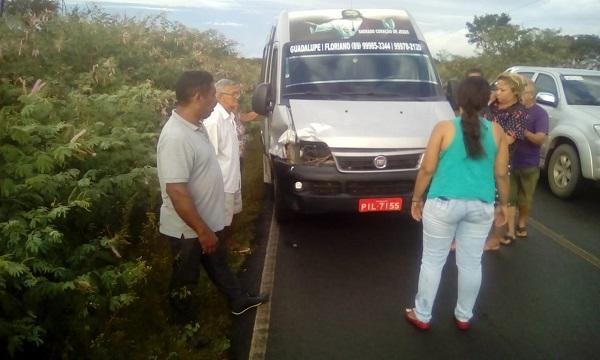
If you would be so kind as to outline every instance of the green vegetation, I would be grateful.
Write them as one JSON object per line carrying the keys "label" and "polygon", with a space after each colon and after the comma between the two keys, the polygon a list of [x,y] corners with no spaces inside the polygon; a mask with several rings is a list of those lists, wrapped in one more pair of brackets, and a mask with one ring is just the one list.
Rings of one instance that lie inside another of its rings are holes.
{"label": "green vegetation", "polygon": [[585,35],[569,36],[561,35],[559,30],[550,29],[528,28],[510,23],[511,17],[504,13],[499,15],[495,14],[480,16],[475,16],[474,21],[466,24],[468,31],[467,38],[470,43],[475,45],[478,51],[478,55],[473,57],[465,57],[442,53],[437,55],[440,76],[446,81],[455,78],[462,78],[465,70],[475,67],[482,69],[490,81],[494,77],[507,68],[514,65],[523,65],[568,67],[600,69],[600,38],[596,35]]}
{"label": "green vegetation", "polygon": [[[200,68],[212,72],[216,79],[226,77],[241,81],[248,89],[258,76],[258,62],[239,58],[233,49],[233,43],[215,32],[199,32],[159,17],[136,20],[110,16],[97,9],[58,16],[50,5],[39,12],[8,7],[0,22],[0,209],[0,344],[2,357],[61,358],[191,358],[210,359],[221,358],[229,346],[225,335],[230,325],[230,318],[222,298],[207,279],[202,279],[203,323],[185,328],[170,326],[167,302],[170,256],[157,231],[157,212],[160,202],[155,166],[155,147],[159,131],[173,106],[174,94],[171,89],[182,70]],[[245,200],[248,211],[240,230],[250,227],[259,212],[252,204],[260,204],[260,192],[248,191]],[[184,340],[198,331],[211,338],[211,345],[201,351],[189,350]],[[260,174],[246,172],[245,189],[260,188]],[[247,234],[239,237],[246,242],[253,240]],[[247,169],[257,168],[260,159]],[[32,0],[31,3],[55,3]]]}

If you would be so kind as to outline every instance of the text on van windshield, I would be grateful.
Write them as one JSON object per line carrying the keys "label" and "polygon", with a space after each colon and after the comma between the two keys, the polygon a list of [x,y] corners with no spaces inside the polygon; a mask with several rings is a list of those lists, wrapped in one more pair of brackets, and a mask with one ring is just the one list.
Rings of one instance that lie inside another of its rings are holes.
{"label": "text on van windshield", "polygon": [[317,53],[337,51],[362,50],[375,50],[382,51],[380,50],[397,51],[423,51],[422,45],[418,43],[398,42],[389,42],[367,41],[362,42],[330,42],[290,45],[290,54],[307,53]]}

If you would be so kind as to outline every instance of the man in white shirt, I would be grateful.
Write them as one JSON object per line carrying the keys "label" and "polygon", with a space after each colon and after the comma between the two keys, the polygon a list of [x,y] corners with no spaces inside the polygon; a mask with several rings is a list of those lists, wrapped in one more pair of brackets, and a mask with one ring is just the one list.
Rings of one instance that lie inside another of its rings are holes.
{"label": "man in white shirt", "polygon": [[224,193],[221,171],[202,121],[210,114],[216,103],[215,92],[212,75],[204,71],[188,71],[181,76],[176,85],[177,106],[161,132],[157,146],[157,169],[163,202],[160,213],[160,231],[168,241],[172,251],[174,260],[170,287],[171,293],[170,301],[178,321],[184,323],[194,321],[199,311],[188,294],[198,283],[200,263],[204,268],[209,277],[221,292],[227,297],[231,311],[236,316],[263,303],[264,297],[250,297],[242,289],[238,279],[231,271],[227,262],[227,254],[222,240],[223,236],[222,231],[226,225]]}
{"label": "man in white shirt", "polygon": [[210,140],[214,148],[215,153],[223,175],[224,188],[225,194],[225,226],[227,227],[231,225],[234,214],[241,212],[242,208],[240,159],[240,149],[236,126],[236,112],[239,106],[239,100],[241,96],[241,86],[237,83],[228,79],[222,79],[215,83],[216,97],[218,102],[210,116],[204,122]]}

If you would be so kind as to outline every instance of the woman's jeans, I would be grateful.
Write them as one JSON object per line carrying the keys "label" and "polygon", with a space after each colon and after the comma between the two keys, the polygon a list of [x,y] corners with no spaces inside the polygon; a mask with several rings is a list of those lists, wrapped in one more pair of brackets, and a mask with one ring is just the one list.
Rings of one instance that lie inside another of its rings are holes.
{"label": "woman's jeans", "polygon": [[453,240],[456,240],[456,262],[458,269],[458,298],[454,313],[457,320],[462,321],[468,321],[472,316],[472,311],[481,285],[481,259],[486,238],[489,232],[494,216],[494,207],[492,203],[487,203],[477,200],[435,198],[426,200],[423,213],[423,252],[417,293],[415,303],[416,315],[418,319],[424,322],[430,322],[432,309],[439,285],[441,273],[446,261]]}

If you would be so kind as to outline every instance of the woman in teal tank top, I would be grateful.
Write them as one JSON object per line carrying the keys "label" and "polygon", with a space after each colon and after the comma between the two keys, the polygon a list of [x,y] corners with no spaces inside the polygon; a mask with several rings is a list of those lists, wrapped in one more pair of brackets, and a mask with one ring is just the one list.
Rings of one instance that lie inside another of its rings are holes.
{"label": "woman in teal tank top", "polygon": [[[458,270],[458,296],[454,314],[456,326],[463,331],[470,328],[473,308],[481,286],[481,259],[486,238],[493,221],[498,227],[506,222],[508,191],[508,145],[500,125],[482,119],[478,114],[486,106],[490,95],[489,84],[482,77],[471,77],[464,80],[459,87],[457,99],[462,115],[456,119],[441,122],[434,128],[428,143],[421,168],[416,179],[411,208],[412,217],[418,221],[423,220],[423,249],[418,289],[415,301],[415,307],[406,309],[405,316],[410,323],[422,330],[428,329],[433,305],[439,285],[442,269],[446,261],[452,241],[456,240],[456,259]],[[494,212],[494,196],[496,186],[500,200],[500,205]],[[426,189],[431,184],[427,199],[423,200]]]}

